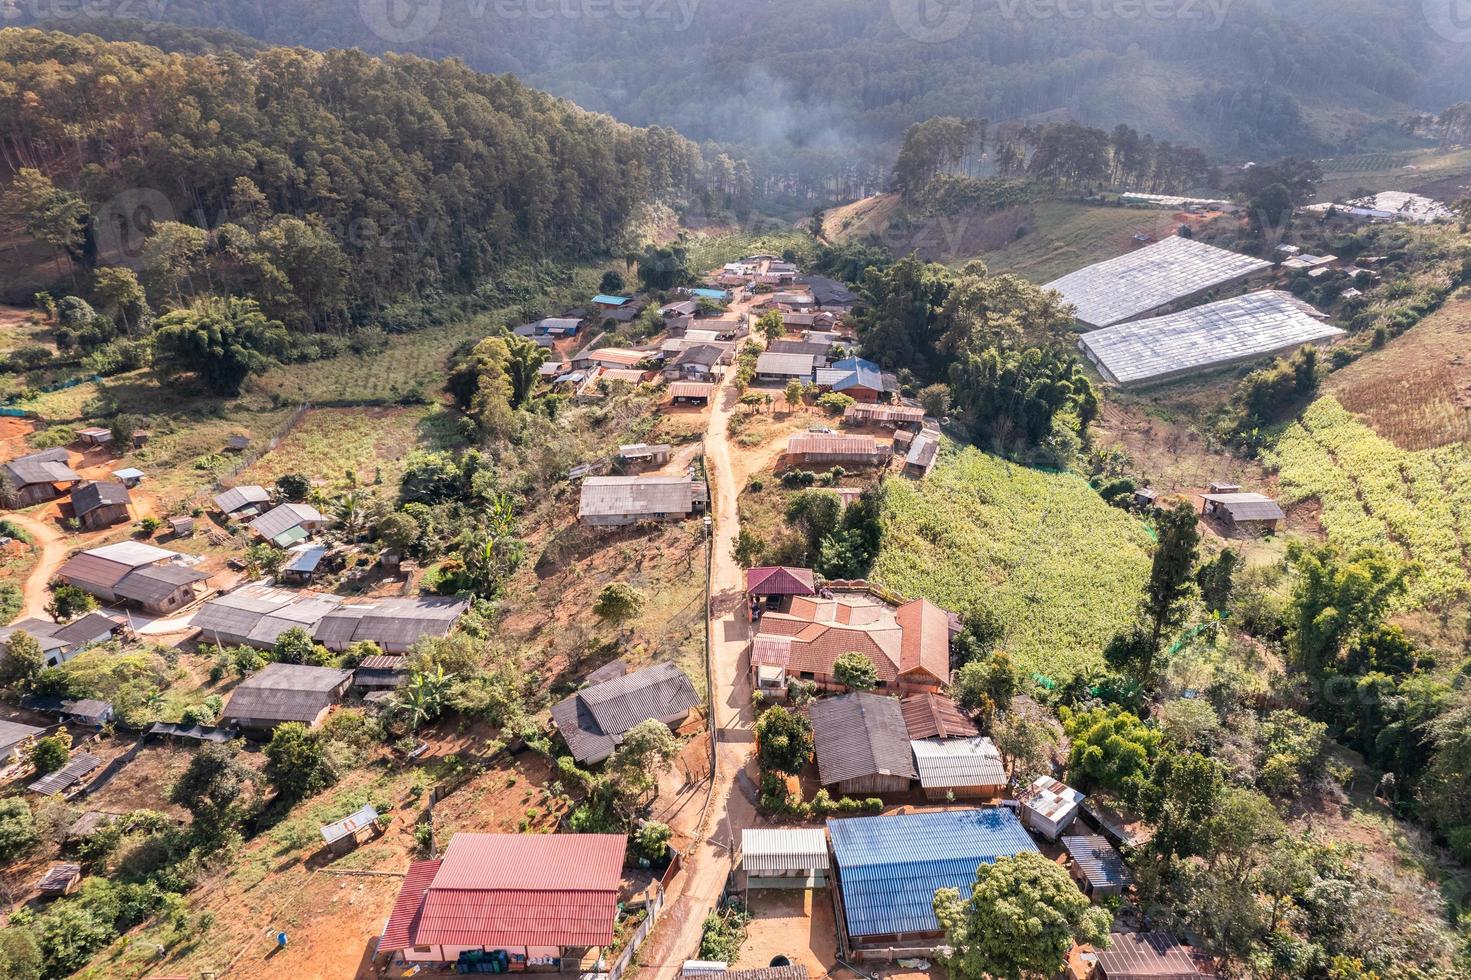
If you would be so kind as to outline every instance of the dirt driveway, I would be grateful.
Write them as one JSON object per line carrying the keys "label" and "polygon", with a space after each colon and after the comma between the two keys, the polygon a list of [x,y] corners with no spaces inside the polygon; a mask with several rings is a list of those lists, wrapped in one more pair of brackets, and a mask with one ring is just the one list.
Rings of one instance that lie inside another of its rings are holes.
{"label": "dirt driveway", "polygon": [[49,618],[44,608],[50,597],[47,587],[67,555],[68,545],[66,536],[54,526],[14,511],[6,517],[29,533],[41,551],[38,559],[23,588],[24,600],[21,617]]}

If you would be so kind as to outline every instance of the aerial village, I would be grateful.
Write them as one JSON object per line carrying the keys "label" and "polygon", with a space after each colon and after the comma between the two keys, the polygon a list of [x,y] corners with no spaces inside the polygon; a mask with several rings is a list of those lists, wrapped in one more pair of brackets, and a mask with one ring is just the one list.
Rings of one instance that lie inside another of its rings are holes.
{"label": "aerial village", "polygon": [[[620,547],[631,562],[640,539],[682,527],[701,550],[686,574],[700,607],[696,658],[680,662],[604,642],[605,656],[569,666],[556,696],[511,740],[497,742],[486,757],[527,758],[592,798],[604,773],[647,770],[638,806],[618,798],[629,833],[602,832],[571,807],[523,832],[435,832],[437,811],[457,806],[458,772],[418,783],[413,797],[310,812],[305,863],[346,890],[372,884],[378,902],[345,898],[332,915],[366,939],[358,976],[393,977],[507,972],[777,980],[926,973],[950,950],[937,892],[967,897],[980,867],[1023,855],[1065,871],[1096,937],[1065,950],[1063,975],[1079,980],[1214,977],[1215,961],[1141,905],[1127,856],[1147,845],[1155,828],[1110,793],[1093,795],[1069,784],[1065,752],[1027,755],[989,735],[990,695],[956,688],[957,649],[975,633],[959,611],[860,577],[823,576],[814,564],[762,563],[738,545],[747,522],[800,525],[805,514],[770,514],[760,483],[830,491],[856,529],[877,485],[928,480],[951,442],[946,411],[917,397],[854,330],[855,290],[776,254],[752,254],[706,271],[700,287],[592,295],[585,304],[510,330],[540,349],[533,386],[593,408],[631,389],[655,392],[660,416],[679,421],[682,441],[620,443],[612,453],[564,461],[580,539]],[[171,792],[148,760],[166,751],[184,759],[228,744],[276,769],[317,765],[276,746],[377,717],[395,737],[392,765],[410,770],[445,755],[409,716],[448,717],[423,651],[485,630],[472,589],[431,588],[403,535],[376,534],[319,490],[334,473],[293,474],[264,485],[222,478],[158,511],[145,454],[153,433],[142,428],[82,427],[70,444],[10,456],[0,472],[15,527],[45,529],[46,551],[58,559],[0,638],[31,637],[41,652],[25,686],[8,686],[0,735],[7,798],[51,800],[64,816],[5,891],[9,910],[76,895],[107,852],[96,840],[137,833],[136,810]],[[1076,312],[1078,347],[1105,383],[1125,389],[1334,343],[1345,333],[1285,286],[1294,275],[1337,280],[1347,301],[1379,287],[1374,257],[1348,262],[1285,245],[1272,262],[1172,234],[1046,283]],[[62,670],[73,659],[142,646],[161,651],[182,677],[212,671],[213,704],[145,725]],[[1222,475],[1187,500],[1218,542],[1253,542],[1281,532],[1289,515],[1274,497]],[[242,949],[292,956],[300,912],[270,920]],[[1423,220],[1419,203],[1396,198],[1346,206],[1357,221]],[[370,868],[352,863],[394,835],[415,841],[410,859]],[[237,434],[218,448],[243,471],[277,446]],[[1162,511],[1176,501],[1145,484],[1125,502],[1133,515]],[[618,622],[620,593],[610,585],[584,615]],[[1227,203],[1162,197],[1137,203],[1186,211],[1227,209]],[[165,962],[136,976],[191,976]],[[149,773],[124,804],[114,791]]]}

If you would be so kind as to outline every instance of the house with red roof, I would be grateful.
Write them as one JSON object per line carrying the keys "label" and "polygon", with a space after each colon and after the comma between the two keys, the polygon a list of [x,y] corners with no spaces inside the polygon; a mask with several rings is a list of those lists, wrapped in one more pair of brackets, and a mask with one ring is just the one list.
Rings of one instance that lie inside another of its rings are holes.
{"label": "house with red roof", "polygon": [[399,954],[408,963],[456,963],[466,954],[505,952],[509,962],[525,970],[575,972],[589,952],[613,942],[627,838],[620,834],[500,834],[458,833],[451,840],[442,857],[411,864],[380,941],[378,952]]}
{"label": "house with red roof", "polygon": [[813,596],[816,592],[815,574],[812,569],[780,566],[749,568],[746,573],[746,589],[748,612],[753,620],[767,610],[781,609],[789,598],[795,596]]}
{"label": "house with red roof", "polygon": [[814,682],[823,690],[841,690],[833,674],[835,661],[844,653],[857,652],[875,664],[879,689],[906,695],[940,691],[949,680],[949,644],[952,627],[948,612],[928,600],[918,599],[895,606],[868,592],[844,592],[831,596],[792,596],[783,611],[761,614],[752,643],[750,659],[754,682],[760,690],[780,696],[791,678]]}

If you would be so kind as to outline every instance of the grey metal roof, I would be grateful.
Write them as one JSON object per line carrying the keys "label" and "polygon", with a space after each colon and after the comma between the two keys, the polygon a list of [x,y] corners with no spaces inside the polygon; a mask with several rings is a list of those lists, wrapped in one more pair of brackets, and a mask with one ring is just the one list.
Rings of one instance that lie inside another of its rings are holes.
{"label": "grey metal roof", "polygon": [[163,735],[185,738],[198,741],[227,742],[231,740],[231,734],[226,730],[220,727],[197,725],[187,725],[176,723],[155,722],[147,733],[152,736]]}
{"label": "grey metal roof", "polygon": [[17,487],[43,483],[72,483],[82,481],[82,477],[69,467],[70,453],[64,448],[58,447],[15,458],[4,465]]}
{"label": "grey metal roof", "polygon": [[1096,949],[1097,964],[1103,976],[1110,980],[1192,980],[1199,977],[1212,976],[1214,971],[1207,971],[1193,950],[1163,932],[1147,933],[1111,933],[1109,949]]}
{"label": "grey metal roof", "polygon": [[672,663],[663,663],[627,674],[588,688],[552,706],[552,716],[577,761],[598,761],[610,754],[623,734],[641,722],[653,718],[663,719],[688,711],[701,703],[689,679],[678,666]]}
{"label": "grey metal roof", "polygon": [[781,828],[777,829],[743,829],[741,839],[742,867],[749,873],[761,874],[771,872],[826,869],[830,866],[826,835],[822,829],[800,828]]}
{"label": "grey metal roof", "polygon": [[1343,335],[1343,331],[1323,321],[1317,311],[1288,293],[1274,290],[1262,290],[1166,316],[1113,326],[1084,334],[1078,343],[1107,379],[1121,384],[1136,383],[1271,355],[1307,343],[1324,341]]}
{"label": "grey metal roof", "polygon": [[33,726],[6,720],[0,720],[0,750],[6,750],[29,738],[37,737],[45,733],[45,728]]}
{"label": "grey metal roof", "polygon": [[922,431],[915,436],[910,445],[906,458],[906,465],[918,466],[927,470],[934,465],[940,445],[940,441],[938,433],[930,431]]}
{"label": "grey metal roof", "polygon": [[105,559],[90,553],[84,552],[68,558],[57,571],[57,577],[82,588],[110,590],[124,577],[132,571],[134,566]]}
{"label": "grey metal roof", "polygon": [[1007,774],[999,752],[989,737],[914,740],[911,744],[920,783],[926,789],[983,786],[1004,786],[1007,782]]}
{"label": "grey metal roof", "polygon": [[334,822],[321,827],[321,833],[325,843],[330,844],[352,834],[376,822],[380,818],[377,810],[370,804],[365,804],[355,812]]}
{"label": "grey metal roof", "polygon": [[1076,307],[1077,320],[1094,327],[1104,327],[1128,320],[1208,289],[1269,269],[1272,263],[1174,235],[1152,245],[1078,270],[1042,286],[1060,292],[1065,302]]}
{"label": "grey metal roof", "polygon": [[108,637],[123,625],[119,622],[100,612],[92,612],[76,621],[59,629],[53,634],[56,639],[72,646],[98,641]]}
{"label": "grey metal roof", "polygon": [[313,721],[322,709],[335,702],[335,690],[351,678],[350,671],[303,665],[273,663],[241,682],[234,691],[222,715],[222,720]]}
{"label": "grey metal roof", "polygon": [[814,370],[813,353],[784,353],[767,351],[758,356],[755,369],[758,375],[777,375],[810,379]]}
{"label": "grey metal roof", "polygon": [[853,693],[814,702],[810,710],[820,784],[826,786],[852,779],[880,775],[916,778],[916,771],[900,703],[895,699],[869,693]]}
{"label": "grey metal roof", "polygon": [[1286,514],[1274,500],[1258,493],[1223,493],[1202,495],[1203,499],[1216,505],[1227,512],[1234,521],[1282,520]]}
{"label": "grey metal roof", "polygon": [[364,606],[344,605],[336,608],[322,618],[315,628],[314,639],[332,649],[344,649],[354,641],[354,636],[361,620],[369,608]]}
{"label": "grey metal roof", "polygon": [[425,636],[445,636],[470,605],[468,600],[455,598],[438,598],[416,597],[387,599],[368,609],[359,620],[353,635],[353,642],[369,640],[384,646],[408,646]]}
{"label": "grey metal roof", "polygon": [[579,517],[602,516],[650,516],[666,514],[687,514],[692,510],[695,497],[693,480],[687,477],[643,476],[611,477],[589,477],[582,482]]}
{"label": "grey metal roof", "polygon": [[249,526],[262,537],[272,541],[293,530],[307,523],[319,523],[325,521],[324,516],[311,506],[298,503],[286,503],[278,506],[252,521]]}
{"label": "grey metal roof", "polygon": [[1134,879],[1122,856],[1105,837],[1097,835],[1062,836],[1061,843],[1087,881],[1094,887],[1114,887],[1123,888],[1132,884]]}
{"label": "grey metal roof", "polygon": [[17,632],[25,632],[36,640],[45,654],[65,649],[71,644],[55,635],[62,629],[61,624],[35,618],[26,618],[4,627],[0,627],[0,642],[6,642]]}
{"label": "grey metal roof", "polygon": [[44,795],[51,796],[62,792],[96,769],[102,764],[102,760],[97,756],[86,753],[77,753],[71,757],[65,766],[31,783],[28,788],[32,791]]}
{"label": "grey metal roof", "polygon": [[256,485],[247,485],[229,489],[214,497],[214,504],[227,515],[254,505],[270,501],[270,493],[263,487]]}
{"label": "grey metal roof", "polygon": [[181,557],[178,553],[137,541],[125,541],[92,549],[82,553],[133,567]]}
{"label": "grey metal roof", "polygon": [[114,482],[94,482],[83,483],[72,491],[71,501],[75,515],[80,517],[106,506],[121,505],[126,506],[132,503],[128,489],[123,484]]}
{"label": "grey metal roof", "polygon": [[283,566],[282,571],[303,574],[314,573],[323,558],[329,550],[324,546],[310,546],[291,550],[291,560]]}
{"label": "grey metal roof", "polygon": [[144,603],[158,603],[182,587],[207,579],[207,575],[192,568],[176,564],[164,563],[135,569],[118,582],[112,589],[118,596]]}

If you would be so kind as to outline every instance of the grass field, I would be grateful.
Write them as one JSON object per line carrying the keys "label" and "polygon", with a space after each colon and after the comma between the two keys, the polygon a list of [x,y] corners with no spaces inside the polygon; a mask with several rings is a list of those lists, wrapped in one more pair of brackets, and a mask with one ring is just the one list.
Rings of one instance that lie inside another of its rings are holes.
{"label": "grass field", "polygon": [[1320,201],[1341,199],[1362,187],[1376,191],[1393,190],[1413,190],[1471,173],[1471,149],[1449,150],[1428,149],[1393,153],[1370,153],[1323,159],[1317,162],[1324,172],[1324,181],[1319,185],[1317,196]]}
{"label": "grass field", "polygon": [[396,485],[403,472],[405,458],[412,450],[457,448],[460,444],[452,414],[440,406],[416,406],[325,409],[311,409],[274,449],[237,475],[236,482],[268,485],[285,472],[337,480],[350,471],[360,485],[379,481],[390,486]]}
{"label": "grass field", "polygon": [[1011,272],[1037,283],[1047,282],[1090,264],[1117,256],[1129,250],[1134,233],[1143,233],[1158,238],[1172,234],[1178,224],[1168,211],[1095,206],[1063,201],[1044,201],[1034,205],[1032,222],[1024,236],[1000,248],[980,254],[992,272]]}
{"label": "grass field", "polygon": [[1471,462],[1460,445],[1421,451],[1403,450],[1381,437],[1330,396],[1318,399],[1285,431],[1266,462],[1277,467],[1281,483],[1290,500],[1317,498],[1322,506],[1322,522],[1331,540],[1348,547],[1384,548],[1421,566],[1407,599],[1414,608],[1445,609],[1471,593]]}
{"label": "grass field", "polygon": [[1004,645],[1023,669],[1063,679],[1085,668],[1101,665],[1106,640],[1131,622],[1148,574],[1150,540],[1136,518],[1106,504],[1080,477],[1019,467],[971,448],[957,452],[948,445],[940,463],[925,482],[890,480],[884,484],[883,546],[872,577],[907,596],[924,596],[958,613],[983,605],[997,614],[1009,629]]}

